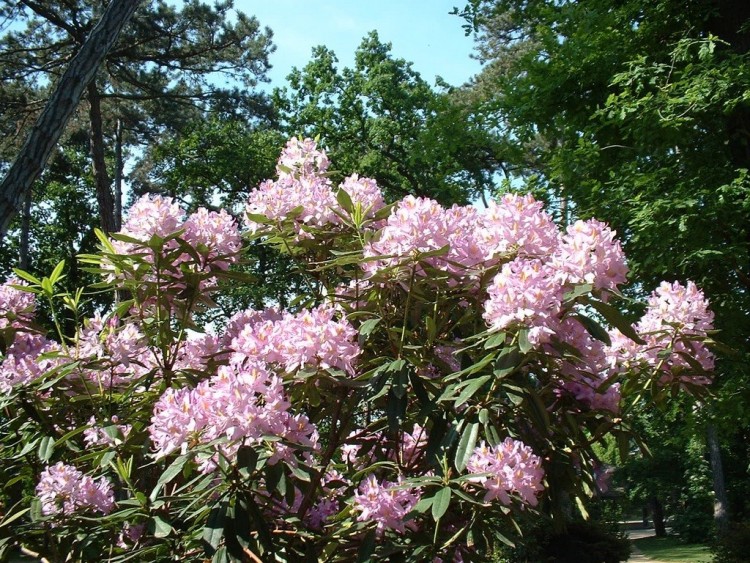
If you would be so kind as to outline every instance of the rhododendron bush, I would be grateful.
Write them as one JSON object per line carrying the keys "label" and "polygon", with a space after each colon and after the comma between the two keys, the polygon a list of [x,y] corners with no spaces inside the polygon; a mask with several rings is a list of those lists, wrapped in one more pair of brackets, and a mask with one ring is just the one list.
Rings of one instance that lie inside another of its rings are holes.
{"label": "rhododendron bush", "polygon": [[[470,206],[446,208],[429,199],[410,196],[386,206],[375,181],[352,174],[336,187],[327,174],[328,159],[312,140],[291,140],[281,154],[275,178],[251,192],[239,226],[230,214],[202,209],[188,215],[170,198],[144,195],[131,209],[120,234],[100,235],[101,253],[81,258],[83,265],[101,274],[101,284],[70,295],[57,293],[62,265],[42,280],[20,271],[0,288],[0,388],[2,395],[3,546],[55,560],[324,560],[483,561],[498,542],[515,542],[529,518],[558,520],[596,493],[594,444],[610,434],[628,438],[628,413],[649,401],[666,400],[675,392],[699,393],[710,381],[713,357],[707,346],[713,317],[701,292],[691,283],[665,282],[647,299],[642,317],[626,320],[619,308],[639,309],[618,292],[628,276],[625,258],[613,231],[597,220],[579,221],[561,230],[533,197],[507,194],[483,210]],[[224,284],[254,283],[233,268],[241,259],[243,236],[292,255],[307,277],[306,291],[294,296],[294,308],[237,311],[232,317],[202,324]],[[90,291],[112,291],[116,305],[92,318],[78,319],[79,305]],[[35,322],[35,307],[49,309],[58,333],[48,335]]]}

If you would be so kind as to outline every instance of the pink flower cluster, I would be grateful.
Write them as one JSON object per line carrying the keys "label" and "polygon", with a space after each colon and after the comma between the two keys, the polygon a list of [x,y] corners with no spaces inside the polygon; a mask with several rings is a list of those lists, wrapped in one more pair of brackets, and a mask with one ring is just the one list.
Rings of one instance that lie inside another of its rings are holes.
{"label": "pink flower cluster", "polygon": [[376,523],[377,534],[381,534],[388,530],[393,530],[403,534],[407,528],[413,528],[414,525],[404,520],[405,516],[410,512],[421,498],[421,491],[416,488],[405,488],[401,477],[397,482],[380,481],[373,475],[369,475],[359,486],[358,492],[355,492],[352,508],[357,514],[357,521]]}
{"label": "pink flower cluster", "polygon": [[15,278],[10,278],[0,286],[0,330],[11,329],[11,337],[4,355],[0,352],[0,393],[9,393],[14,387],[29,384],[36,380],[46,372],[62,364],[64,360],[59,345],[40,334],[29,331],[35,310],[35,295],[15,288],[14,285],[22,286],[27,284]]}
{"label": "pink flower cluster", "polygon": [[[283,151],[277,165],[278,180],[267,180],[250,193],[245,212],[251,215],[262,215],[268,220],[282,222],[292,219],[299,238],[311,238],[310,228],[317,228],[330,224],[340,224],[341,218],[337,214],[345,214],[339,205],[330,181],[325,174],[329,161],[324,151],[318,149],[315,141],[308,139],[300,140],[292,138]],[[339,188],[345,190],[355,204],[359,203],[366,216],[371,216],[384,205],[382,195],[374,180],[353,175],[345,179]],[[247,221],[248,230],[253,233],[263,229],[263,225],[249,217]]]}
{"label": "pink flower cluster", "polygon": [[[304,415],[291,413],[291,406],[285,394],[282,381],[259,363],[245,362],[221,367],[216,376],[200,383],[196,388],[168,389],[156,403],[149,431],[157,458],[163,457],[177,450],[184,454],[192,446],[222,438],[227,439],[227,444],[219,446],[222,455],[232,458],[240,445],[259,444],[264,436],[276,436],[305,448],[317,449],[317,430]],[[269,463],[275,463],[281,459],[294,463],[294,451],[279,442],[267,442],[273,450]],[[202,461],[202,469],[207,472],[214,470],[216,457]]]}
{"label": "pink flower cluster", "polygon": [[586,283],[591,284],[596,289],[615,289],[626,281],[628,271],[620,244],[615,238],[615,232],[602,222],[592,219],[588,221],[577,221],[569,227],[560,244],[552,256],[552,261],[556,269],[560,273],[563,283],[573,284]]}
{"label": "pink flower cluster", "polygon": [[12,286],[24,286],[28,284],[16,278],[10,278],[0,286],[0,331],[9,327],[17,329],[27,327],[33,318],[36,304],[35,294],[17,289]]}
{"label": "pink flower cluster", "polygon": [[[149,431],[157,457],[163,457],[175,451],[186,453],[190,447],[222,438],[228,442],[220,447],[221,454],[231,458],[241,444],[257,444],[266,436],[275,436],[312,450],[317,448],[317,430],[303,414],[293,414],[281,380],[274,370],[291,373],[299,369],[318,369],[337,368],[353,375],[355,361],[360,352],[357,342],[358,333],[347,321],[335,319],[336,310],[324,305],[311,310],[303,310],[295,315],[270,309],[263,311],[243,311],[230,319],[225,334],[219,338],[209,335],[196,336],[185,344],[177,358],[174,369],[204,369],[212,359],[221,358],[230,365],[220,366],[216,375],[198,384],[196,388],[168,389],[156,403]],[[294,464],[294,451],[289,447],[277,441],[267,443],[272,450],[270,462],[274,463],[280,459]],[[214,469],[216,458],[202,461],[205,472]]]}
{"label": "pink flower cluster", "polygon": [[109,514],[115,505],[112,487],[109,481],[104,477],[95,480],[91,477],[82,473],[73,466],[59,462],[52,466],[48,466],[42,473],[38,484],[36,488],[36,492],[41,501],[43,514],[53,516],[61,515],[65,516],[80,512],[99,512],[105,514]]}
{"label": "pink flower cluster", "polygon": [[[517,265],[498,274],[500,283],[521,294],[527,291],[547,293],[553,286],[552,296],[562,296],[563,289],[573,284],[590,283],[597,290],[613,289],[625,281],[627,272],[623,253],[611,230],[596,220],[575,222],[562,236],[550,217],[542,210],[542,204],[529,195],[506,194],[499,202],[492,202],[483,212],[469,206],[446,209],[433,200],[408,196],[395,207],[379,237],[365,246],[364,256],[371,259],[362,266],[369,275],[396,266],[396,274],[409,270],[415,260],[464,278],[475,279],[478,273],[500,262],[515,258]],[[535,306],[497,307],[489,314],[491,326],[499,329],[538,313],[542,315],[554,314],[546,301]],[[420,258],[424,254],[446,247],[445,254]],[[424,276],[424,268],[417,267],[416,273]],[[527,276],[528,268],[536,271],[535,275]],[[544,276],[537,275],[543,266]]]}
{"label": "pink flower cluster", "polygon": [[474,451],[467,465],[468,473],[477,474],[476,481],[482,485],[487,491],[484,498],[484,503],[497,499],[506,506],[511,504],[511,495],[518,495],[524,503],[536,506],[538,502],[535,494],[543,489],[544,471],[541,466],[541,458],[535,455],[530,448],[521,442],[508,437],[501,443],[496,446],[488,446],[483,442]]}
{"label": "pink flower cluster", "polygon": [[381,190],[374,179],[364,177],[360,178],[358,174],[353,174],[345,179],[340,186],[350,197],[354,206],[359,205],[365,217],[371,217],[385,205]]}
{"label": "pink flower cluster", "polygon": [[[370,259],[363,263],[363,268],[369,275],[395,266],[395,275],[411,270],[412,264],[417,265],[416,273],[425,276],[424,268],[417,266],[419,261],[432,267],[462,275],[466,270],[484,262],[486,257],[476,238],[475,231],[479,227],[477,211],[472,207],[463,207],[455,206],[447,210],[434,200],[420,197],[406,196],[397,204],[377,238],[364,247],[364,257]],[[436,251],[446,247],[446,254],[421,258],[422,254]],[[378,257],[383,257],[377,260],[371,260]]]}
{"label": "pink flower cluster", "polygon": [[236,352],[233,357],[234,361],[240,361],[244,358],[258,358],[267,363],[280,366],[287,374],[302,368],[337,368],[354,375],[354,363],[360,352],[357,342],[358,332],[347,320],[335,320],[336,310],[328,306],[320,306],[310,310],[304,310],[296,314],[268,312],[265,318],[260,318],[253,322],[248,322],[241,330],[235,327],[236,335],[229,346]]}
{"label": "pink flower cluster", "polygon": [[[606,299],[608,290],[613,290],[626,281],[627,268],[622,250],[612,231],[605,224],[595,220],[578,221],[567,229],[567,234],[559,238],[548,254],[538,254],[535,258],[521,253],[511,262],[505,263],[488,288],[489,298],[485,305],[484,317],[492,331],[521,326],[531,328],[529,339],[535,345],[547,342],[550,336],[559,331],[563,294],[577,284],[589,284]],[[543,247],[539,245],[534,249],[538,250]]]}
{"label": "pink flower cluster", "polygon": [[135,322],[129,321],[121,323],[115,318],[106,321],[99,316],[87,320],[79,332],[75,347],[71,347],[72,356],[71,360],[79,360],[83,362],[82,373],[85,379],[105,389],[124,386],[145,375],[157,366],[154,355],[145,336]]}
{"label": "pink flower cluster", "polygon": [[55,354],[60,351],[59,345],[38,334],[24,332],[16,334],[13,342],[7,351],[0,367],[0,393],[9,393],[13,387],[28,384],[36,380],[49,370],[59,365],[64,360]]}
{"label": "pink flower cluster", "polygon": [[278,160],[276,169],[279,176],[286,176],[299,177],[325,173],[329,165],[329,161],[325,152],[326,151],[318,150],[316,141],[310,138],[306,138],[302,140],[292,137],[287,143]]}
{"label": "pink flower cluster", "polygon": [[558,247],[560,233],[551,218],[543,209],[543,203],[535,200],[531,195],[509,194],[503,195],[499,202],[491,201],[481,220],[482,224],[476,235],[488,259],[501,255],[516,255],[529,258],[549,256]]}
{"label": "pink flower cluster", "polygon": [[697,362],[706,373],[714,368],[714,356],[703,341],[712,329],[714,316],[704,295],[692,281],[686,284],[662,282],[649,298],[646,312],[634,328],[646,343],[640,345],[615,330],[611,333],[612,345],[608,350],[609,361],[614,370],[623,370],[634,367],[649,367],[663,372],[661,383],[668,383],[674,380],[701,385],[710,384],[710,379],[703,373],[696,374],[687,357]]}
{"label": "pink flower cluster", "polygon": [[[121,234],[147,243],[154,235],[164,238],[182,231],[180,237],[195,249],[199,257],[198,261],[187,252],[174,259],[174,265],[185,263],[198,271],[209,270],[226,270],[229,264],[235,262],[241,246],[241,238],[235,220],[225,211],[215,212],[201,208],[186,218],[183,210],[172,198],[148,194],[141,197],[130,209],[121,230]],[[149,261],[153,260],[149,250],[140,245],[130,242],[114,241],[113,244],[118,254],[145,254],[145,259]],[[164,253],[178,249],[178,241],[170,240],[165,244]]]}
{"label": "pink flower cluster", "polygon": [[546,342],[556,329],[562,305],[563,289],[556,271],[549,263],[545,263],[538,259],[526,259],[519,257],[508,263],[504,264],[488,288],[488,298],[485,304],[483,315],[491,330],[501,330],[511,327],[521,326],[531,328],[529,339],[534,344]]}
{"label": "pink flower cluster", "polygon": [[84,441],[87,447],[98,446],[96,445],[111,447],[116,446],[127,438],[132,429],[132,425],[128,424],[119,424],[119,418],[113,415],[110,420],[112,423],[105,428],[96,424],[96,419],[92,416],[89,421],[89,427],[83,432]]}

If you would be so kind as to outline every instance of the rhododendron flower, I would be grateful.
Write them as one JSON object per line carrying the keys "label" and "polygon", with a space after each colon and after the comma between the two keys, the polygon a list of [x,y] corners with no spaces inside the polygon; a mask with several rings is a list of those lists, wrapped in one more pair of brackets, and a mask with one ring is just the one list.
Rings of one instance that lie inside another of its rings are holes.
{"label": "rhododendron flower", "polygon": [[119,419],[116,415],[111,417],[111,425],[108,432],[96,423],[96,419],[92,416],[89,420],[89,427],[83,433],[84,441],[88,447],[97,445],[101,445],[110,447],[118,445],[121,441],[126,440],[133,426],[129,424],[119,424]]}
{"label": "rhododendron flower", "polygon": [[[38,334],[28,333],[17,333],[11,346],[7,349],[5,357],[0,367],[0,392],[7,393],[15,386],[23,385],[33,382],[49,370],[59,365],[65,360],[61,357],[55,357],[53,353],[61,351],[59,345]],[[42,358],[46,353],[50,356]]]}
{"label": "rhododendron flower", "polygon": [[662,282],[649,298],[647,311],[634,328],[646,343],[642,344],[634,342],[615,329],[610,334],[612,345],[607,351],[612,369],[618,372],[633,368],[649,367],[663,372],[661,384],[669,384],[675,377],[679,381],[702,385],[710,384],[710,378],[704,373],[697,374],[685,356],[698,363],[706,373],[714,369],[714,356],[703,340],[712,329],[714,316],[704,295],[692,281],[686,284]]}
{"label": "rhododendron flower", "polygon": [[358,492],[355,492],[352,508],[357,514],[357,521],[376,523],[377,534],[382,534],[386,530],[393,530],[401,533],[405,532],[407,528],[414,529],[414,523],[404,522],[404,516],[413,509],[422,496],[420,490],[415,488],[403,488],[403,481],[400,477],[397,482],[384,481],[380,482],[374,475],[369,475],[359,486]]}
{"label": "rhododendron flower", "polygon": [[316,141],[312,139],[308,138],[301,140],[293,136],[287,143],[278,160],[276,169],[277,173],[280,177],[293,176],[308,176],[325,172],[330,164],[325,151],[318,149]]}
{"label": "rhododendron flower", "polygon": [[625,282],[628,270],[620,244],[615,238],[615,233],[604,223],[593,219],[586,221],[578,221],[569,226],[553,258],[553,262],[560,273],[564,282],[569,284],[586,283],[592,284],[595,289],[614,289]]}
{"label": "rhododendron flower", "polygon": [[[614,374],[610,368],[605,344],[591,336],[578,319],[572,317],[568,317],[563,320],[557,333],[557,339],[575,349],[576,355],[569,354],[559,361],[560,376],[558,385],[586,407],[595,410],[604,410],[614,413],[619,412],[620,384],[610,381]],[[559,353],[551,346],[546,346],[544,350],[554,358]]]}
{"label": "rhododendron flower", "polygon": [[[318,437],[316,429],[304,414],[293,414],[280,379],[258,362],[247,361],[220,367],[216,376],[202,382],[194,389],[168,389],[156,403],[149,431],[156,457],[161,458],[177,450],[184,454],[194,445],[225,437],[227,443],[219,446],[223,455],[232,458],[241,444],[248,445],[260,442],[264,436],[278,436],[288,442],[312,450],[317,449]],[[296,453],[285,444],[270,441],[268,447],[274,448],[268,463],[275,463],[282,459],[294,464]],[[209,460],[203,464],[203,471],[212,471],[215,465]]]}
{"label": "rhododendron flower", "polygon": [[[328,166],[328,160],[324,151],[318,150],[316,142],[311,139],[299,140],[293,137],[282,152],[277,165],[278,181],[266,180],[250,193],[245,210],[248,215],[262,215],[271,221],[285,221],[294,217],[298,238],[311,238],[305,227],[321,227],[328,224],[339,224],[341,219],[332,210],[338,206],[330,180],[323,174]],[[247,215],[247,228],[252,233],[257,232],[262,226]]]}
{"label": "rhododendron flower", "polygon": [[[176,267],[181,264],[189,264],[194,271],[205,271],[226,270],[230,264],[236,262],[241,245],[239,231],[235,220],[223,210],[217,213],[201,208],[186,218],[184,212],[172,198],[148,194],[141,197],[130,209],[119,233],[147,243],[154,235],[164,238],[180,231],[184,241],[191,245],[200,257],[198,261],[192,253],[185,252],[175,257],[173,251],[179,247],[179,242],[175,239],[171,239],[165,243],[162,254],[171,258],[169,276],[175,284],[183,283],[181,275]],[[155,263],[154,250],[135,243],[113,240],[112,244],[117,254],[124,255],[138,255],[148,263]],[[114,270],[114,266],[106,259],[103,263],[105,269]],[[147,274],[144,279],[155,282],[154,275]],[[166,270],[160,277],[161,283],[166,283]],[[201,280],[202,287],[207,287],[207,280]],[[114,273],[109,277],[117,277]]]}
{"label": "rhododendron flower", "polygon": [[423,455],[427,444],[428,436],[426,429],[418,424],[414,424],[411,432],[403,432],[401,438],[401,443],[399,449],[399,456],[398,461],[405,467],[410,467],[417,463]]}
{"label": "rhododendron flower", "polygon": [[481,214],[477,233],[478,241],[484,252],[485,259],[489,260],[499,255],[512,253],[525,258],[547,258],[558,246],[559,233],[557,228],[549,215],[543,211],[543,203],[536,200],[530,195],[505,194],[498,202],[490,201],[487,210]]}
{"label": "rhododendron flower", "polygon": [[489,446],[482,442],[474,451],[467,464],[468,473],[490,475],[478,475],[476,479],[487,491],[483,501],[488,502],[496,499],[506,505],[511,504],[511,494],[517,494],[526,503],[536,507],[538,501],[535,494],[543,489],[542,481],[544,476],[544,471],[541,466],[541,458],[535,455],[530,448],[521,442],[508,437],[501,443],[496,446]]}
{"label": "rhododendron flower", "polygon": [[104,477],[95,480],[91,477],[82,473],[73,466],[59,462],[53,466],[49,466],[42,472],[36,491],[42,505],[42,513],[46,515],[61,515],[66,516],[78,512],[91,511],[109,514],[114,506],[114,494],[110,482]]}
{"label": "rhododendron flower", "polygon": [[558,314],[561,307],[563,292],[555,271],[552,267],[536,259],[524,259],[519,257],[511,262],[504,264],[488,288],[488,298],[484,306],[484,317],[491,330],[497,331],[512,327],[526,327],[534,329],[529,333],[529,340],[534,344],[546,342],[554,331]]}
{"label": "rhododendron flower", "polygon": [[[304,234],[304,226],[319,227],[341,221],[332,210],[337,204],[336,199],[328,179],[315,176],[305,176],[298,178],[288,176],[275,181],[267,180],[250,193],[246,206],[246,214],[264,215],[268,220],[283,221],[290,219],[294,210],[294,218],[298,226],[298,232],[305,238],[309,238],[309,234]],[[247,222],[248,230],[252,233],[257,232],[261,225],[248,217]]]}
{"label": "rhododendron flower", "polygon": [[36,303],[34,294],[32,293],[20,290],[11,286],[25,286],[29,284],[17,278],[11,277],[4,282],[0,287],[0,330],[4,329],[8,327],[19,328],[28,327],[34,315]]}
{"label": "rhododendron flower", "polygon": [[375,180],[370,178],[360,178],[358,174],[354,174],[344,179],[339,189],[346,191],[352,201],[355,205],[359,204],[366,217],[371,217],[377,213],[385,204],[382,193]]}
{"label": "rhododendron flower", "polygon": [[121,228],[120,233],[139,240],[147,241],[154,235],[165,237],[181,229],[184,218],[184,212],[172,198],[163,196],[146,194],[139,198],[128,211],[126,218]]}
{"label": "rhododendron flower", "polygon": [[199,208],[196,212],[190,215],[184,224],[184,230],[183,238],[201,253],[205,253],[207,261],[211,261],[213,268],[227,269],[229,264],[239,252],[241,245],[241,239],[236,222],[223,208],[220,212],[209,211],[204,208]]}
{"label": "rhododendron flower", "polygon": [[70,348],[72,359],[83,361],[83,377],[106,389],[121,387],[145,375],[151,370],[157,367],[153,351],[149,348],[147,339],[135,322],[127,321],[121,324],[116,317],[106,322],[99,315],[86,320],[83,328],[79,331],[75,346]]}
{"label": "rhododendron flower", "polygon": [[302,311],[295,315],[284,313],[280,318],[274,319],[274,315],[268,320],[249,323],[239,331],[230,346],[235,351],[232,361],[241,361],[245,358],[258,359],[270,364],[277,364],[283,367],[286,372],[290,373],[300,368],[337,368],[354,375],[354,362],[360,353],[360,349],[357,343],[358,333],[347,320],[335,320],[336,310],[329,306],[321,306],[314,309]]}
{"label": "rhododendron flower", "polygon": [[[477,213],[475,208],[455,206],[447,210],[434,200],[407,196],[398,203],[387,220],[377,239],[367,244],[364,249],[364,258],[381,258],[377,260],[368,260],[361,265],[369,275],[394,266],[407,266],[418,258],[433,267],[464,276],[468,268],[472,268],[483,261],[483,251],[478,245],[475,237],[477,229]],[[422,254],[436,251],[446,247],[446,254],[421,258]],[[418,275],[425,275],[424,269],[419,267],[415,270]]]}

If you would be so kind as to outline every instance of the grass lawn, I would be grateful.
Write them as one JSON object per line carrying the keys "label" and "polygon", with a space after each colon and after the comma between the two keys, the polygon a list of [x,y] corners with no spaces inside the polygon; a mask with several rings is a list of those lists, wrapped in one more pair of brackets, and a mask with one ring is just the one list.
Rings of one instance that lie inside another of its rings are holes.
{"label": "grass lawn", "polygon": [[634,540],[635,546],[645,555],[650,558],[665,562],[696,563],[708,563],[711,559],[711,554],[708,546],[700,544],[685,544],[680,542],[679,539],[673,536],[668,536],[663,538],[650,537]]}

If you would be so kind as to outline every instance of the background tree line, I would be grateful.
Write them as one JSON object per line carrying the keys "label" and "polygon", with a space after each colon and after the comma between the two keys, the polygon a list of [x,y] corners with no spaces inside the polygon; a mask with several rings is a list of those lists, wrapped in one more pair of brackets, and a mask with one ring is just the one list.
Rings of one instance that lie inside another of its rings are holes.
{"label": "background tree line", "polygon": [[[747,344],[750,337],[750,70],[750,6],[742,0],[474,0],[457,10],[456,23],[474,34],[483,71],[466,86],[430,85],[373,32],[362,40],[352,68],[341,68],[335,53],[323,45],[314,50],[308,65],[289,74],[287,85],[268,96],[257,90],[273,57],[272,33],[252,16],[234,12],[228,0],[210,5],[188,0],[178,8],[161,0],[143,2],[98,71],[42,178],[36,183],[2,243],[0,273],[20,264],[35,273],[44,273],[60,260],[67,261],[71,287],[83,284],[87,274],[75,268],[75,255],[93,250],[95,226],[117,231],[127,199],[122,188],[127,184],[131,198],[148,192],[170,195],[192,206],[226,207],[238,214],[248,191],[273,174],[279,147],[289,135],[318,135],[340,168],[375,178],[392,199],[410,193],[432,197],[443,203],[481,201],[504,190],[532,191],[547,200],[561,224],[595,216],[609,222],[623,240],[630,263],[633,294],[664,279],[691,279],[704,288],[715,310],[721,339],[731,350],[721,355],[712,401],[644,417],[643,431],[652,437],[652,457],[635,454],[627,473],[633,494],[641,500],[688,512],[709,528],[714,511],[705,487],[715,489],[719,527],[747,518],[750,413]],[[49,92],[108,4],[105,0],[0,1],[3,32],[0,42],[0,164],[6,171]],[[256,287],[237,289],[225,307],[287,302],[296,284],[294,263],[256,248],[242,267],[265,280]],[[659,434],[666,426],[681,432]],[[610,462],[626,463],[612,453]]]}

